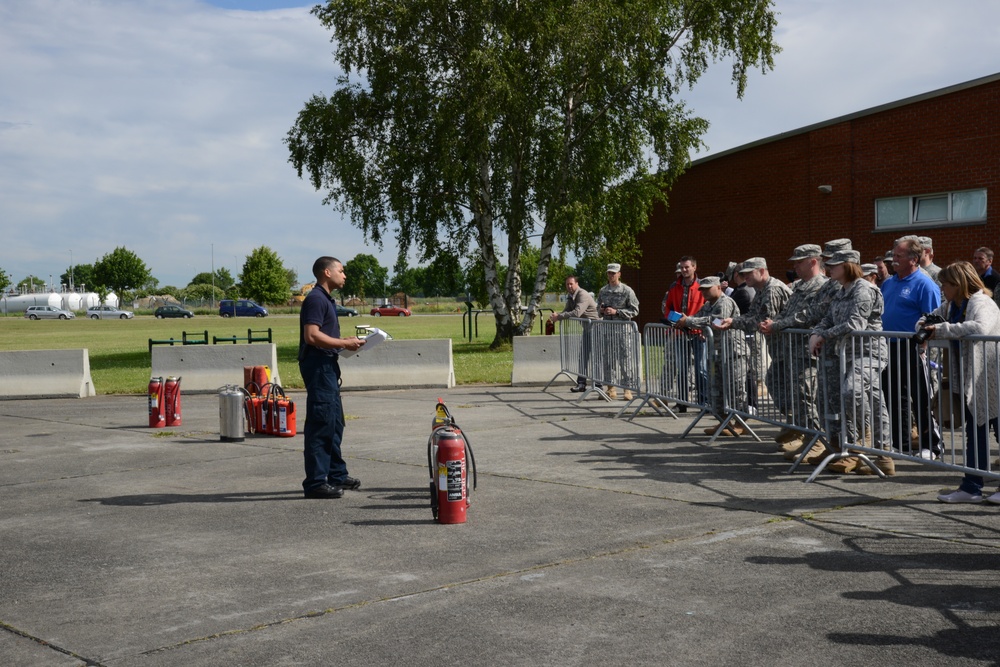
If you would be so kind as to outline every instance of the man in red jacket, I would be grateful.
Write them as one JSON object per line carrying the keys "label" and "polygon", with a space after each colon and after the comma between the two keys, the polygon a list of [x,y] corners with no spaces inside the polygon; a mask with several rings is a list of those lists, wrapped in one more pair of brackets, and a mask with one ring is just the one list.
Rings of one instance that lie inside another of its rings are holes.
{"label": "man in red jacket", "polygon": [[[663,321],[668,324],[671,311],[686,316],[692,316],[698,312],[704,304],[705,299],[700,289],[697,274],[697,262],[695,258],[685,255],[680,260],[678,264],[680,274],[676,281],[671,285],[662,302]],[[699,404],[705,405],[708,398],[707,385],[708,379],[704,340],[700,330],[691,330],[690,334],[696,338],[689,341],[689,346],[694,352],[693,366],[695,370],[696,399]],[[688,368],[686,363],[678,363],[678,382],[680,398],[687,399],[689,393]],[[680,411],[686,411],[686,406],[678,404]]]}

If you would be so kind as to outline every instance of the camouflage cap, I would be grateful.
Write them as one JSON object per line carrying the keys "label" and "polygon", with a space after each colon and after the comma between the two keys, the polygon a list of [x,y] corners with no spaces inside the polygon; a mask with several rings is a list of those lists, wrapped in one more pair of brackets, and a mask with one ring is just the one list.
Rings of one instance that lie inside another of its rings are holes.
{"label": "camouflage cap", "polygon": [[875,264],[866,263],[861,265],[862,273],[865,276],[870,275],[877,274],[878,270]]}
{"label": "camouflage cap", "polygon": [[821,248],[817,245],[813,244],[805,244],[796,247],[794,250],[792,255],[789,259],[789,261],[798,261],[809,258],[816,257],[820,257],[822,252]]}
{"label": "camouflage cap", "polygon": [[832,257],[826,260],[826,264],[829,266],[838,265],[847,262],[858,264],[860,264],[860,252],[853,250],[841,250],[834,253]]}
{"label": "camouflage cap", "polygon": [[918,240],[924,249],[933,249],[932,240],[930,237],[924,236],[918,236]]}
{"label": "camouflage cap", "polygon": [[699,289],[705,289],[717,286],[721,286],[721,282],[719,278],[715,276],[709,276],[699,279],[698,283]]}
{"label": "camouflage cap", "polygon": [[767,269],[766,260],[762,257],[752,257],[743,262],[739,270],[740,273],[747,273],[757,269]]}
{"label": "camouflage cap", "polygon": [[853,248],[851,240],[846,238],[842,238],[829,241],[824,245],[824,249],[821,255],[825,258],[832,257],[834,253],[844,250],[850,250]]}
{"label": "camouflage cap", "polygon": [[618,263],[609,263],[607,266],[607,273],[617,273],[621,271],[621,265]]}

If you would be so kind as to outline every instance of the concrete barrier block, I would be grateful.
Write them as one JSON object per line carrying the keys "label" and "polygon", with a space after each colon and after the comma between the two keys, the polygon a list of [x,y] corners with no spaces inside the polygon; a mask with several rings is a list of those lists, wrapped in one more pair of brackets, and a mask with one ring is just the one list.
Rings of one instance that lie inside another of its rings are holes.
{"label": "concrete barrier block", "polygon": [[96,396],[90,369],[88,349],[65,349],[59,350],[0,351],[0,399],[75,397],[79,398]]}
{"label": "concrete barrier block", "polygon": [[342,390],[402,388],[450,388],[455,386],[451,339],[431,339],[427,340],[388,340],[370,350],[362,350],[354,356],[342,358],[340,364],[343,381]]}
{"label": "concrete barrier block", "polygon": [[[511,386],[546,385],[561,370],[560,353],[560,342],[558,336],[518,336],[513,338],[513,364],[511,382]],[[567,376],[563,376],[566,382],[575,382],[575,378],[571,379]]]}
{"label": "concrete barrier block", "polygon": [[151,376],[182,376],[182,393],[210,393],[227,384],[243,385],[245,366],[265,365],[270,368],[272,381],[280,385],[281,380],[278,368],[276,344],[263,344],[157,346],[152,349]]}

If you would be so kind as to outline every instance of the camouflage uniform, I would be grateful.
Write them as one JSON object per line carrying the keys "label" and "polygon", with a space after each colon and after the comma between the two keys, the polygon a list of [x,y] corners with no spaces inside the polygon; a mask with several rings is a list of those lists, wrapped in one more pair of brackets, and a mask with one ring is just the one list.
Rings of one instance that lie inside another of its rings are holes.
{"label": "camouflage uniform", "polygon": [[[604,351],[606,380],[608,384],[615,385],[631,390],[639,390],[639,378],[632,376],[633,366],[638,369],[639,349],[632,335],[614,337],[611,349]],[[633,290],[622,282],[613,287],[609,284],[604,285],[599,292],[597,301],[600,308],[610,307],[616,309],[616,314],[612,316],[604,316],[603,320],[633,320],[638,314],[639,302]]]}
{"label": "camouflage uniform", "polygon": [[[747,407],[745,387],[749,350],[744,336],[739,330],[713,331],[713,353],[708,364],[710,395],[711,406],[716,417],[723,422],[727,410],[745,411]],[[713,303],[706,303],[695,315],[687,318],[685,325],[695,329],[710,330],[710,323],[716,319],[732,318],[739,315],[739,308],[732,298],[724,294]]]}
{"label": "camouflage uniform", "polygon": [[[831,302],[828,312],[812,332],[824,338],[821,354],[823,370],[824,403],[829,440],[833,448],[839,448],[841,431],[849,444],[863,444],[862,430],[867,430],[867,424],[873,424],[871,432],[874,447],[886,450],[890,448],[890,421],[881,389],[881,374],[887,362],[887,348],[885,339],[881,337],[850,338],[846,335],[853,331],[882,331],[881,317],[884,307],[881,291],[863,279],[858,279],[843,288]],[[840,349],[842,343],[845,348],[846,369],[840,367]]]}
{"label": "camouflage uniform", "polygon": [[790,425],[823,431],[817,408],[817,370],[816,363],[809,354],[807,341],[798,336],[780,336],[779,332],[788,329],[809,329],[818,324],[841,285],[823,275],[818,275],[806,280],[800,280],[795,284],[791,295],[779,317],[772,321],[772,336],[775,340],[773,344],[777,348],[769,372],[768,387],[775,386],[777,408],[788,416]]}
{"label": "camouflage uniform", "polygon": [[[753,334],[757,332],[761,322],[767,319],[776,319],[790,298],[791,292],[789,287],[775,278],[770,277],[762,288],[757,288],[757,293],[746,314],[733,318],[732,327]],[[757,336],[756,340],[751,341],[751,351],[749,373],[755,383],[765,376],[767,389],[773,397],[782,393],[772,386],[773,379],[768,371],[762,368],[761,340]],[[767,341],[769,358],[774,359],[780,351],[773,338]]]}

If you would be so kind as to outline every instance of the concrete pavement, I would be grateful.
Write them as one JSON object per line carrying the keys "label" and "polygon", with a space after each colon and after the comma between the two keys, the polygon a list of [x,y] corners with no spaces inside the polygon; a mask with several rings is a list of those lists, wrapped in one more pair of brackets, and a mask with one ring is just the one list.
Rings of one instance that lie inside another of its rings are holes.
{"label": "concrete pavement", "polygon": [[[221,443],[218,436],[218,399],[213,395],[184,396],[184,426],[156,431],[146,428],[145,396],[0,402],[0,664],[21,666],[408,665],[870,665],[877,660],[910,665],[1000,665],[1000,506],[943,506],[934,499],[940,488],[957,486],[956,476],[904,462],[895,478],[823,475],[816,483],[803,484],[807,471],[791,475],[769,438],[776,429],[761,427],[764,444],[743,436],[708,445],[706,435],[679,438],[688,422],[644,413],[631,422],[611,419],[618,407],[592,399],[580,404],[564,385],[554,389],[466,386],[449,389],[345,393],[348,420],[344,455],[363,487],[339,500],[303,500],[301,438],[252,437],[243,443]],[[480,478],[466,525],[433,524],[427,498],[426,441],[437,396],[443,396],[475,448]]]}

